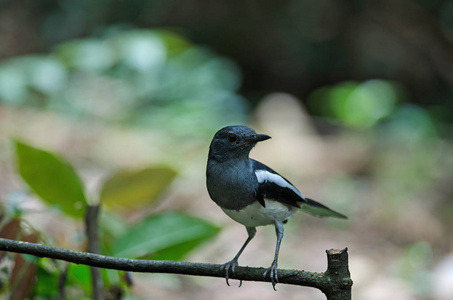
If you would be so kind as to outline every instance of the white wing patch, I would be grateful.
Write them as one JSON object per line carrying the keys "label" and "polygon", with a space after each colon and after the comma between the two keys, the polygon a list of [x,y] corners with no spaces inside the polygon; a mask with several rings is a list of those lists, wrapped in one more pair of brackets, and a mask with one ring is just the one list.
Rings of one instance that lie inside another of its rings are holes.
{"label": "white wing patch", "polygon": [[270,182],[271,182],[281,187],[290,189],[293,191],[303,199],[305,199],[304,198],[298,190],[281,176],[277,174],[275,174],[265,170],[257,170],[256,169],[255,174],[259,183]]}

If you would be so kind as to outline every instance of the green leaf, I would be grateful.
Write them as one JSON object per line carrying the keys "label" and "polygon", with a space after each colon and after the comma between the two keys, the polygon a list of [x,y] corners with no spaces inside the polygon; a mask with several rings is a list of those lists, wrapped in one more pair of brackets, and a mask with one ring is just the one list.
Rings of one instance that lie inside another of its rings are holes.
{"label": "green leaf", "polygon": [[49,205],[57,207],[63,212],[70,216],[79,218],[83,217],[87,201],[84,193],[83,186],[80,179],[70,164],[62,158],[52,153],[33,147],[21,142],[15,141],[18,170],[23,179],[36,194]]}
{"label": "green leaf", "polygon": [[167,51],[170,55],[180,53],[185,50],[189,49],[192,45],[186,40],[182,37],[170,31],[166,30],[155,30],[154,32],[163,42],[166,47]]}
{"label": "green leaf", "polygon": [[112,255],[111,249],[111,245],[118,237],[123,235],[129,228],[121,216],[111,211],[103,209],[105,210],[102,210],[98,220],[99,224],[99,235],[100,239],[101,253],[108,255]]}
{"label": "green leaf", "polygon": [[83,265],[69,264],[67,278],[67,284],[77,286],[82,288],[86,294],[91,294],[92,290],[90,267],[86,265]]}
{"label": "green leaf", "polygon": [[188,215],[177,213],[165,213],[151,216],[145,219],[140,223],[129,230],[114,242],[112,247],[114,255],[119,257],[138,258],[145,258],[175,260],[179,259],[196,247],[207,240],[213,237],[219,232],[220,228],[200,219]]}
{"label": "green leaf", "polygon": [[58,292],[58,287],[59,273],[55,271],[51,272],[44,267],[40,263],[37,270],[37,280],[33,291],[34,295],[38,298],[42,297],[44,299],[56,299]]}
{"label": "green leaf", "polygon": [[148,256],[144,256],[143,258],[151,259],[156,260],[173,260],[177,261],[182,259],[184,256],[204,242],[209,238],[202,237],[201,238],[195,239],[189,241],[183,242],[177,245],[166,248],[158,251]]}
{"label": "green leaf", "polygon": [[121,210],[138,208],[143,207],[155,201],[170,184],[177,175],[176,171],[167,167],[150,167],[145,169],[135,170],[121,170],[105,181],[100,197],[103,204],[111,208]]}

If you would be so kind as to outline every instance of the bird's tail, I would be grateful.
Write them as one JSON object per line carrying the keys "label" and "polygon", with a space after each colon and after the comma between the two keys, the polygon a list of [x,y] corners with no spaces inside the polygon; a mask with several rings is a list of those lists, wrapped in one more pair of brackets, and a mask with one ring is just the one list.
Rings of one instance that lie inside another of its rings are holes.
{"label": "bird's tail", "polygon": [[347,219],[347,216],[344,215],[333,210],[314,200],[309,198],[305,198],[307,203],[303,203],[301,207],[301,210],[318,217],[332,217],[344,219]]}

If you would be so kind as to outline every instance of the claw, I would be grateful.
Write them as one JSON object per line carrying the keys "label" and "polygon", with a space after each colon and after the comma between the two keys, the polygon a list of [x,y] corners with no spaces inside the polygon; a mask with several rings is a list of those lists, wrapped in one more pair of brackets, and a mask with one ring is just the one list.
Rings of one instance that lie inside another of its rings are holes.
{"label": "claw", "polygon": [[276,288],[275,287],[278,282],[277,265],[276,261],[275,263],[274,261],[271,266],[265,271],[263,275],[265,279],[266,278],[269,277],[271,280],[273,288],[276,292]]}
{"label": "claw", "polygon": [[[229,271],[231,270],[232,273],[235,273],[235,270],[238,265],[238,259],[241,254],[247,245],[253,238],[257,230],[253,227],[247,227],[248,237],[247,239],[239,251],[234,258],[230,261],[224,264],[220,267],[220,270],[223,271],[225,270],[225,277],[227,285],[230,286],[229,281]],[[242,284],[242,280],[241,279],[240,282],[239,286],[240,288]]]}
{"label": "claw", "polygon": [[[231,270],[232,273],[235,273],[236,268],[238,265],[238,264],[237,260],[234,260],[234,259],[222,265],[220,268],[221,271],[225,271],[225,277],[227,285],[230,286],[229,281],[229,271]],[[242,279],[239,286],[239,288],[242,284]]]}

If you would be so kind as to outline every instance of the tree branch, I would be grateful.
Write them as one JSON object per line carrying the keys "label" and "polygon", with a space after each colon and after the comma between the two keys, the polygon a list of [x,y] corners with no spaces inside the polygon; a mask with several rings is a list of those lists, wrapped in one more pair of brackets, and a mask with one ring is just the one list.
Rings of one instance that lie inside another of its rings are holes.
{"label": "tree branch", "polygon": [[[12,240],[0,238],[0,251],[5,251],[21,253],[61,260],[96,267],[119,270],[137,272],[162,273],[169,273],[200,276],[219,277],[224,278],[225,274],[220,269],[221,265],[217,264],[197,263],[174,261],[141,260],[133,259],[119,258],[90,253],[68,250],[51,246]],[[319,273],[304,271],[282,269],[278,269],[279,283],[297,285],[317,288],[324,292],[329,300],[347,300],[351,299],[351,291],[352,281],[349,276],[347,248],[343,250],[327,250],[328,262],[328,268],[326,272]],[[235,279],[249,281],[262,281],[269,282],[269,278],[264,278],[263,274],[266,268],[237,267],[235,273],[230,275],[230,279]]]}

